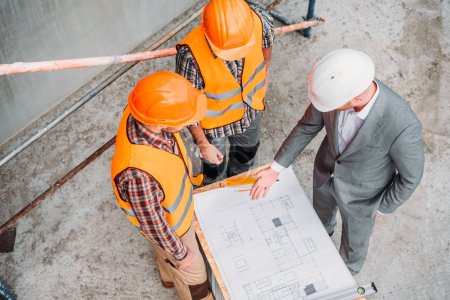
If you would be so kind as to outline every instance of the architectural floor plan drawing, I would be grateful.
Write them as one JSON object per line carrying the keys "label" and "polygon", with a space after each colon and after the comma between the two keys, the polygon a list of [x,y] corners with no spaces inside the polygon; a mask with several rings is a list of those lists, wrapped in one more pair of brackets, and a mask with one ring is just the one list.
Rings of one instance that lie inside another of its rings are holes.
{"label": "architectural floor plan drawing", "polygon": [[242,186],[234,188],[223,188],[195,195],[195,206],[196,214],[210,248],[232,299],[267,300],[296,299],[317,299],[357,286],[320,222],[291,168],[281,172],[279,181],[274,184],[266,198],[258,201],[251,200],[247,191],[242,193]]}

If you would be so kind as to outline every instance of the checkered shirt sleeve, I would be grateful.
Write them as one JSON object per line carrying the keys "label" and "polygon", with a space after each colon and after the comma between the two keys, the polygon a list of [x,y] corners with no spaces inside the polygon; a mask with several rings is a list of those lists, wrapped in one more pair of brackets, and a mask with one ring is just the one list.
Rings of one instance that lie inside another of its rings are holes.
{"label": "checkered shirt sleeve", "polygon": [[[128,168],[115,179],[118,190],[122,198],[130,203],[135,214],[141,225],[143,231],[148,239],[154,242],[165,251],[173,255],[176,260],[181,260],[187,256],[187,248],[184,246],[167,221],[164,210],[161,204],[164,199],[164,194],[162,189],[158,182],[151,176],[147,173],[134,168]],[[179,151],[171,134],[154,134],[130,116],[127,123],[128,130],[127,133],[132,143],[150,146],[178,155]]]}
{"label": "checkered shirt sleeve", "polygon": [[130,168],[121,174],[118,188],[123,199],[130,202],[134,212],[141,225],[143,231],[148,239],[154,242],[164,250],[174,256],[176,260],[181,260],[186,257],[187,253],[187,248],[186,248],[167,222],[165,212],[162,207],[161,203],[164,198],[163,192],[156,180],[155,180],[145,172]]}

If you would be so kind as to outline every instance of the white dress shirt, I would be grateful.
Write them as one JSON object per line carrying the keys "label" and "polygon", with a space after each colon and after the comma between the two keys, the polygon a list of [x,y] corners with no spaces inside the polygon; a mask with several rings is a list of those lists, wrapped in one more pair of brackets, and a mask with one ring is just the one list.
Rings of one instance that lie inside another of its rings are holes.
{"label": "white dress shirt", "polygon": [[369,102],[365,106],[361,111],[357,112],[353,108],[343,111],[338,111],[338,148],[340,155],[346,149],[356,135],[359,130],[364,123],[366,118],[370,111],[377,98],[379,93],[379,89],[376,83],[376,89],[375,93]]}
{"label": "white dress shirt", "polygon": [[[340,155],[344,151],[351,142],[361,127],[364,123],[366,118],[369,113],[379,94],[379,88],[375,81],[376,87],[376,91],[371,99],[361,111],[355,112],[354,108],[349,109],[344,111],[338,111],[338,146]],[[281,171],[286,168],[275,161],[272,161],[271,168],[277,172],[281,172]]]}

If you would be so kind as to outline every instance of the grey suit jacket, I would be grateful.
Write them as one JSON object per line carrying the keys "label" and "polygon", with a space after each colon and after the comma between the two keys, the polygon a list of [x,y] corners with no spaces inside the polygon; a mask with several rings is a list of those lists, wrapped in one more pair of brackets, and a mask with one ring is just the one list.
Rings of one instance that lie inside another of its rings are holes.
{"label": "grey suit jacket", "polygon": [[293,129],[275,156],[275,161],[287,168],[324,126],[327,134],[322,142],[315,158],[313,180],[314,189],[318,189],[328,180],[333,177],[336,194],[345,205],[355,208],[361,214],[373,215],[377,209],[383,213],[392,212],[409,198],[419,183],[423,175],[424,161],[423,141],[421,123],[409,106],[401,97],[380,81],[376,80],[380,90],[379,94],[364,123],[348,147],[339,156],[337,137],[337,111],[322,113],[317,110],[310,104],[303,117]]}

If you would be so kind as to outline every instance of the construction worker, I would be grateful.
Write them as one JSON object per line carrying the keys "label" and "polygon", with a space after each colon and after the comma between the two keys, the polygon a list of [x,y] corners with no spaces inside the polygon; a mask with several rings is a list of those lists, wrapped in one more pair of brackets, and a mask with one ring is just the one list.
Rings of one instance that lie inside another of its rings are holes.
{"label": "construction worker", "polygon": [[313,182],[313,206],[329,235],[333,234],[336,223],[336,213],[338,208],[342,219],[342,234],[340,253],[350,272],[355,275],[360,271],[367,256],[369,241],[373,228],[377,211],[382,214],[392,213],[410,197],[422,178],[424,163],[424,155],[421,125],[415,114],[404,100],[381,81],[374,79],[375,67],[370,57],[364,53],[353,49],[338,49],[327,54],[312,67],[308,77],[308,90],[311,101],[302,118],[293,129],[278,151],[271,166],[256,174],[257,179],[250,192],[253,199],[266,196],[270,187],[284,168],[288,167],[316,135],[325,127],[326,135],[317,153],[314,165]]}
{"label": "construction worker", "polygon": [[[201,24],[191,32],[177,45],[176,72],[188,79],[195,88],[203,91],[207,98],[207,110],[205,118],[198,124],[188,127],[201,154],[206,184],[246,171],[252,166],[259,144],[261,113],[264,108],[264,98],[269,80],[268,71],[274,35],[272,18],[263,8],[253,3],[249,4],[242,0],[211,0],[204,9]],[[230,144],[229,156],[227,166],[225,145],[227,138]]]}
{"label": "construction worker", "polygon": [[120,207],[128,218],[151,243],[155,254],[163,286],[167,288],[175,287],[181,299],[214,299],[208,288],[205,265],[197,244],[192,223],[194,208],[192,198],[193,184],[192,167],[186,149],[178,132],[185,126],[196,122],[202,119],[206,110],[206,102],[204,94],[198,91],[183,77],[173,72],[162,71],[146,77],[137,83],[130,95],[117,133],[116,146],[111,168],[112,182],[115,194]]}

